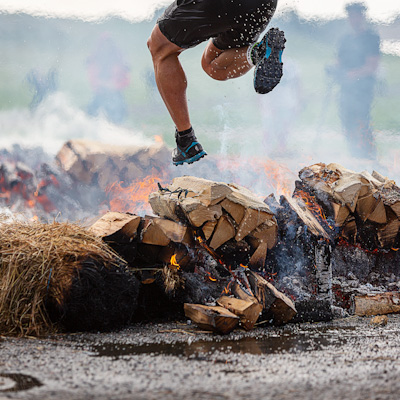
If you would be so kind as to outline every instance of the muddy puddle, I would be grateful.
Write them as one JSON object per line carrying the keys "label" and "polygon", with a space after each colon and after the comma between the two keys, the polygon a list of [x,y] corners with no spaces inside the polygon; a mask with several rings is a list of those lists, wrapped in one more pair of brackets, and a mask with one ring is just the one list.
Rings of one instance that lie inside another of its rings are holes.
{"label": "muddy puddle", "polygon": [[315,331],[316,330],[304,331],[299,333],[289,332],[284,332],[259,338],[249,337],[243,338],[238,340],[226,339],[215,341],[194,341],[190,336],[186,342],[180,342],[172,344],[164,343],[154,343],[137,345],[114,342],[88,346],[95,357],[112,357],[116,359],[126,356],[146,354],[157,355],[169,355],[181,357],[196,358],[200,358],[216,352],[223,353],[237,353],[244,354],[263,355],[288,352],[304,352],[320,350],[329,347],[337,347],[341,346],[347,342],[348,338],[356,336],[353,328],[342,328],[331,330],[327,329]]}

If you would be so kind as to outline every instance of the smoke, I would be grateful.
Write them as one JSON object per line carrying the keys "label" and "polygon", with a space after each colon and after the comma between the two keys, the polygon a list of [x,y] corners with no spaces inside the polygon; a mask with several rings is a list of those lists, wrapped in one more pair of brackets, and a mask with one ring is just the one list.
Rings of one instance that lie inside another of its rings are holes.
{"label": "smoke", "polygon": [[0,111],[0,125],[3,132],[8,132],[2,138],[2,148],[10,148],[16,143],[24,147],[42,147],[47,153],[55,155],[66,141],[73,139],[82,139],[93,140],[111,144],[120,143],[126,145],[144,145],[153,143],[152,139],[145,137],[142,133],[120,126],[111,123],[103,117],[97,118],[90,117],[82,110],[73,105],[66,95],[62,93],[57,93],[50,96],[41,103],[35,111],[25,108]]}

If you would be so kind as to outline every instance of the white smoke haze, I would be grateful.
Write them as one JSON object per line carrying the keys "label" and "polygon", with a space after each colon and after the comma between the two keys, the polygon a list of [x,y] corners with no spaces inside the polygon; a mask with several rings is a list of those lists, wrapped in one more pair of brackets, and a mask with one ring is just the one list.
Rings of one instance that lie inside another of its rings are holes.
{"label": "white smoke haze", "polygon": [[0,127],[2,132],[7,132],[7,136],[2,134],[1,147],[10,149],[16,142],[25,147],[41,147],[50,155],[55,155],[66,141],[72,139],[84,139],[98,141],[110,144],[137,145],[146,146],[154,142],[151,138],[147,138],[140,132],[110,123],[104,118],[94,118],[89,116],[83,111],[76,107],[65,94],[59,92],[47,97],[33,112],[27,108],[18,108],[11,110],[0,110]]}

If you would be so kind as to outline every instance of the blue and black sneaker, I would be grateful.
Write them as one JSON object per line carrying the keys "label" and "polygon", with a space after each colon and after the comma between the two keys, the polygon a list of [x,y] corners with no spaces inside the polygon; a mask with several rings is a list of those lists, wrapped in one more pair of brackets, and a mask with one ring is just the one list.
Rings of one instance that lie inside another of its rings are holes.
{"label": "blue and black sneaker", "polygon": [[193,128],[191,128],[187,133],[181,134],[176,133],[175,135],[177,147],[173,152],[172,156],[174,165],[181,165],[185,163],[191,164],[196,161],[197,161],[203,157],[207,154],[203,149],[201,144],[197,140]]}
{"label": "blue and black sneaker", "polygon": [[264,36],[261,41],[255,44],[251,50],[251,58],[255,65],[254,80],[254,87],[256,92],[262,94],[268,93],[274,89],[280,81],[283,74],[282,54],[285,47],[286,40],[283,32],[277,28],[271,28]]}

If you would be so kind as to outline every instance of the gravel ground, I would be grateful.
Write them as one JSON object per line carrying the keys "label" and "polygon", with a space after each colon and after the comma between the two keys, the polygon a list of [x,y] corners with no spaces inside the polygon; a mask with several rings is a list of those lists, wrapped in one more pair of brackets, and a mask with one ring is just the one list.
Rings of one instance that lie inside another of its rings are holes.
{"label": "gravel ground", "polygon": [[386,326],[372,326],[369,318],[350,317],[329,323],[290,324],[282,328],[260,327],[250,332],[236,331],[226,336],[201,333],[191,326],[183,323],[137,325],[118,332],[103,334],[59,335],[44,339],[22,339],[0,338],[0,399],[46,400],[51,399],[189,399],[319,399],[323,400],[336,399],[400,399],[400,315],[391,315]]}

